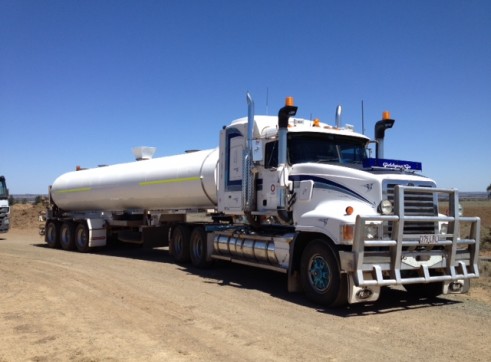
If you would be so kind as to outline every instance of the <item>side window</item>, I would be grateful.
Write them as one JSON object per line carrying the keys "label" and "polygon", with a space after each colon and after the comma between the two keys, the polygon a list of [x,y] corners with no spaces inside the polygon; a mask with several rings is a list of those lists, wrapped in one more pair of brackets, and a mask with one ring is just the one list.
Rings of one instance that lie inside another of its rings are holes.
{"label": "side window", "polygon": [[243,146],[244,138],[240,136],[230,138],[229,146],[229,158],[228,162],[229,174],[229,182],[242,181],[243,154]]}
{"label": "side window", "polygon": [[240,191],[242,186],[243,158],[244,138],[238,130],[233,128],[227,130],[226,139],[226,159],[225,166],[226,164],[225,177],[225,187],[226,191]]}
{"label": "side window", "polygon": [[273,168],[278,166],[278,141],[274,141],[266,144],[265,153],[265,168]]}

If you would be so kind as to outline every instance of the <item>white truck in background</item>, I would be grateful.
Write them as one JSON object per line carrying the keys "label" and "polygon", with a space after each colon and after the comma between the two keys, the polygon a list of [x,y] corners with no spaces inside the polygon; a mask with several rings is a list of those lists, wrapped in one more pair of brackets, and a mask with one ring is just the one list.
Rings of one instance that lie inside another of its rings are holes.
{"label": "white truck in background", "polygon": [[[176,262],[206,267],[214,260],[224,260],[285,273],[289,292],[305,292],[308,299],[327,306],[333,306],[378,300],[382,286],[402,285],[410,292],[430,296],[451,293],[464,293],[469,289],[470,279],[478,277],[480,218],[459,216],[457,190],[437,188],[434,181],[420,174],[421,163],[384,159],[384,132],[395,124],[388,113],[375,126],[375,141],[355,132],[352,126],[341,127],[339,107],[334,125],[295,117],[297,109],[290,96],[277,116],[255,116],[253,98],[247,93],[248,116],[234,121],[221,129],[219,148],[154,159],[145,148],[137,150],[137,161],[70,172],[59,176],[50,188],[50,200],[45,229],[45,240],[49,246],[84,252],[105,245],[109,237],[139,244],[152,237],[158,237],[166,245]],[[442,196],[448,200],[448,215],[439,214],[439,200]],[[368,145],[375,142],[375,158],[368,157]]]}
{"label": "white truck in background", "polygon": [[0,233],[5,233],[9,231],[10,227],[10,213],[9,198],[9,194],[5,178],[4,176],[0,176]]}

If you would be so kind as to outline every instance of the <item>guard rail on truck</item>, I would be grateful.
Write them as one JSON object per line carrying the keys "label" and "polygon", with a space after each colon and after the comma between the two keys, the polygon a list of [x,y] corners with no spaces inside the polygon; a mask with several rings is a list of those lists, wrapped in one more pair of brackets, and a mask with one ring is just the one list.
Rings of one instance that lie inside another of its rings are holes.
{"label": "guard rail on truck", "polygon": [[[459,214],[458,192],[453,190],[423,187],[395,186],[393,215],[367,216],[357,216],[353,249],[354,283],[358,286],[380,286],[440,282],[449,293],[464,288],[470,278],[478,278],[480,219],[476,217],[464,217]],[[444,194],[448,195],[449,208],[448,215],[439,214],[435,209],[435,216],[407,215],[407,211],[411,206],[411,195],[417,194],[431,194],[435,198]],[[408,233],[411,223],[434,223],[435,234],[420,234]],[[381,230],[388,230],[389,234],[381,239],[365,239],[366,227],[376,225]],[[460,237],[464,232],[469,234],[465,237]],[[462,225],[468,224],[464,231]],[[441,226],[447,224],[446,228]]]}

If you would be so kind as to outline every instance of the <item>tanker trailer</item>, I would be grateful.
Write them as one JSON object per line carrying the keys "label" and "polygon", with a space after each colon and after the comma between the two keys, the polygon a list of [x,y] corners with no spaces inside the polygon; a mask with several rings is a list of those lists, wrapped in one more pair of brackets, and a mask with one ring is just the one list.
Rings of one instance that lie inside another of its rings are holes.
{"label": "tanker trailer", "polygon": [[112,233],[129,242],[144,242],[141,238],[128,238],[128,235],[138,236],[144,226],[151,226],[149,210],[167,210],[168,216],[157,221],[182,219],[178,210],[200,210],[215,207],[217,202],[217,169],[218,149],[213,149],[160,158],[141,158],[135,162],[125,163],[88,169],[81,169],[63,174],[55,180],[50,189],[51,206],[49,210],[45,231],[45,239],[49,246],[54,247],[60,246],[66,250],[76,249],[80,251],[87,251],[92,247],[106,245],[107,236]]}

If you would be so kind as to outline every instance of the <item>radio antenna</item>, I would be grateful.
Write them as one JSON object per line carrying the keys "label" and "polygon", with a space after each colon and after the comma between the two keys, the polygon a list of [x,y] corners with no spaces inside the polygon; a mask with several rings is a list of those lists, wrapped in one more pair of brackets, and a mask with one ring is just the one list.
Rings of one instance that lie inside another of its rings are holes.
{"label": "radio antenna", "polygon": [[269,115],[269,87],[267,87],[266,94],[266,115]]}
{"label": "radio antenna", "polygon": [[365,135],[365,131],[364,118],[364,102],[365,101],[361,100],[361,104],[362,120],[362,134]]}

